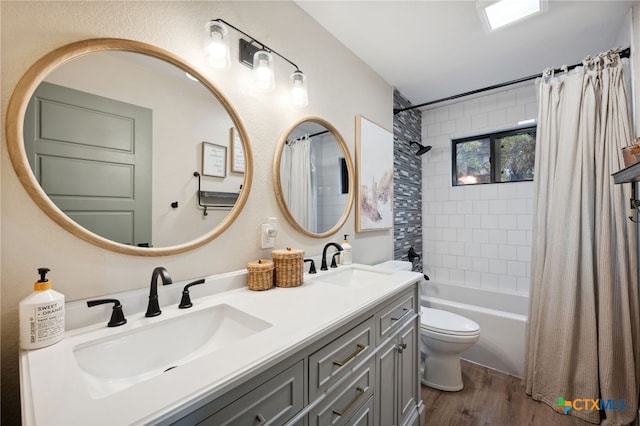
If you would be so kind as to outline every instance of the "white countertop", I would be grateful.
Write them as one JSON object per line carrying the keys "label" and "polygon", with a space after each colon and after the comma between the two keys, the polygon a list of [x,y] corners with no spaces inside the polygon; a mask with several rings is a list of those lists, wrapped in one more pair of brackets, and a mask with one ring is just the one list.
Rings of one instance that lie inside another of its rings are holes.
{"label": "white countertop", "polygon": [[[393,270],[389,282],[370,284],[364,292],[362,287],[342,287],[321,282],[323,271],[314,276],[305,275],[303,286],[291,288],[276,288],[258,292],[242,287],[199,298],[192,295],[193,308],[181,311],[176,305],[166,306],[160,294],[161,316],[146,319],[143,313],[127,316],[128,323],[119,327],[107,328],[108,315],[102,323],[68,331],[61,342],[39,350],[21,351],[20,364],[23,422],[30,425],[110,425],[143,424],[161,419],[201,398],[214,398],[281,361],[302,347],[347,323],[368,309],[405,289],[422,278],[420,273]],[[269,328],[182,365],[178,368],[156,376],[116,393],[97,399],[91,396],[82,372],[75,360],[73,350],[83,343],[129,331],[159,321],[168,321],[176,317],[219,304],[226,304],[251,314],[271,324]],[[211,276],[203,286],[216,286],[217,276]],[[372,268],[364,265],[356,265],[363,268]],[[243,271],[239,271],[235,276],[242,275]]]}

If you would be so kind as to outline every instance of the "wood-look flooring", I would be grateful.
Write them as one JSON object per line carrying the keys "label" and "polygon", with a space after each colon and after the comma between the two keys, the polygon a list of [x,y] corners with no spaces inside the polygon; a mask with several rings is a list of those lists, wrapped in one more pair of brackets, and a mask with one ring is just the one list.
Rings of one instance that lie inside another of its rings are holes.
{"label": "wood-look flooring", "polygon": [[546,404],[535,401],[525,394],[519,378],[462,360],[462,373],[464,389],[458,392],[445,392],[422,386],[422,400],[425,406],[424,415],[422,424],[426,426],[553,426],[584,426],[592,424],[568,415],[562,415]]}

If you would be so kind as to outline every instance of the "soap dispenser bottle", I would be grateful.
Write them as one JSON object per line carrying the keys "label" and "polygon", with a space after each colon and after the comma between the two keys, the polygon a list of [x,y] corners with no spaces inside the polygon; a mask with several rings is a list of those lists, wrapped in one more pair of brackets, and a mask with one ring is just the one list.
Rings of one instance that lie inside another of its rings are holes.
{"label": "soap dispenser bottle", "polygon": [[20,323],[19,338],[20,348],[28,350],[41,348],[58,342],[64,337],[65,325],[65,296],[51,288],[51,283],[45,276],[51,270],[47,268],[37,268],[41,278],[34,285],[34,292],[19,303],[19,319]]}
{"label": "soap dispenser bottle", "polygon": [[342,255],[341,264],[345,265],[353,263],[352,262],[352,246],[349,244],[348,239],[348,234],[344,234],[344,239],[342,245],[343,250],[342,251]]}

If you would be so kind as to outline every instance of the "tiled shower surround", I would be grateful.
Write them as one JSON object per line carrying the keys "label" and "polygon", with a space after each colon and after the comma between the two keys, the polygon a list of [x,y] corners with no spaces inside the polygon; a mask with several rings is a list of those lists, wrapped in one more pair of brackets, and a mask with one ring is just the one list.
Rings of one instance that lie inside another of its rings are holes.
{"label": "tiled shower surround", "polygon": [[[399,113],[394,116],[393,126],[394,140],[394,259],[399,260],[408,260],[409,247],[413,247],[418,254],[422,255],[422,159],[414,154],[418,147],[409,145],[410,141],[421,141],[422,114],[417,110],[412,110]],[[412,104],[396,90],[394,90],[394,108],[403,108]],[[414,270],[422,272],[422,263],[419,259],[414,264]]]}
{"label": "tiled shower surround", "polygon": [[527,182],[474,185],[453,187],[451,183],[451,139],[482,134],[517,127],[519,121],[534,118],[538,115],[534,85],[532,81],[529,85],[424,111],[422,117],[422,140],[424,145],[432,145],[433,149],[423,156],[422,170],[423,260],[426,273],[434,280],[499,291],[525,293],[529,292],[533,182]]}

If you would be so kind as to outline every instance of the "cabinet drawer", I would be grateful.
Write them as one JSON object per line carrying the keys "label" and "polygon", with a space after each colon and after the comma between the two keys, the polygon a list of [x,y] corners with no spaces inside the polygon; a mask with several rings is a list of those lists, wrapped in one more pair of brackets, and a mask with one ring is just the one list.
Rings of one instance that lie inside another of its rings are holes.
{"label": "cabinet drawer", "polygon": [[284,423],[303,407],[303,382],[304,368],[302,360],[291,367],[255,388],[240,398],[208,417],[198,424],[215,426],[230,425],[236,425],[241,426],[263,424],[276,425]]}
{"label": "cabinet drawer", "polygon": [[415,312],[416,300],[416,296],[414,292],[404,294],[384,307],[376,314],[377,331],[378,329],[377,339],[376,343],[379,343],[387,337],[391,335]]}
{"label": "cabinet drawer", "polygon": [[352,417],[351,417],[347,423],[350,426],[374,426],[374,396],[371,396],[362,408]]}
{"label": "cabinet drawer", "polygon": [[374,345],[374,321],[371,317],[312,354],[309,358],[309,397],[310,401],[323,392],[347,371],[353,368],[361,360],[371,352]]}
{"label": "cabinet drawer", "polygon": [[346,425],[353,415],[358,412],[363,405],[368,402],[373,393],[375,381],[374,360],[372,359],[354,374],[353,377],[344,384],[328,394],[324,400],[310,411],[309,416],[309,426]]}

